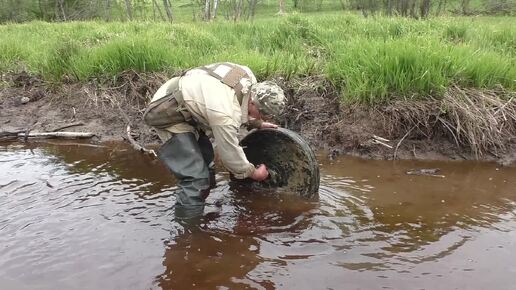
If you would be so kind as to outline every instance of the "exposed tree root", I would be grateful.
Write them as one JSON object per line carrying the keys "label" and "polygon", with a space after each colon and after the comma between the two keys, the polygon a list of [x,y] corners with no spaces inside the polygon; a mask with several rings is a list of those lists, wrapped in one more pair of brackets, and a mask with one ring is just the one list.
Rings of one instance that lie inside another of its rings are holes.
{"label": "exposed tree root", "polygon": [[133,137],[132,137],[130,124],[128,124],[126,129],[127,135],[127,139],[133,148],[138,151],[149,154],[155,157],[157,157],[157,155],[154,150],[148,149],[142,146],[135,141]]}

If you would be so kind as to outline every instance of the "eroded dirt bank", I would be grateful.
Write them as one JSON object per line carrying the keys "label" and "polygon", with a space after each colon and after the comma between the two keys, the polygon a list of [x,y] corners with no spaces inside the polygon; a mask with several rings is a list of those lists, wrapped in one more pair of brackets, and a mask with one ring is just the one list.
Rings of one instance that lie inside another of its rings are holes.
{"label": "eroded dirt bank", "polygon": [[[282,126],[301,133],[316,148],[327,150],[329,159],[342,153],[377,159],[471,159],[494,160],[504,165],[514,165],[516,161],[516,104],[513,93],[504,91],[479,91],[451,88],[443,100],[407,101],[372,107],[339,104],[339,95],[337,90],[325,80],[316,78],[289,80],[277,79],[285,90],[289,101],[288,108],[279,121]],[[158,145],[159,140],[152,130],[142,122],[142,114],[148,100],[161,84],[170,77],[163,74],[140,74],[129,71],[113,79],[98,79],[85,83],[68,81],[58,84],[44,82],[41,78],[24,73],[2,75],[0,86],[0,132],[11,132],[29,129],[33,132],[53,131],[57,128],[74,123],[84,124],[65,130],[96,133],[95,142],[100,142],[126,139],[126,127],[130,122],[134,139],[144,145]],[[501,101],[498,96],[504,93],[506,101]]]}

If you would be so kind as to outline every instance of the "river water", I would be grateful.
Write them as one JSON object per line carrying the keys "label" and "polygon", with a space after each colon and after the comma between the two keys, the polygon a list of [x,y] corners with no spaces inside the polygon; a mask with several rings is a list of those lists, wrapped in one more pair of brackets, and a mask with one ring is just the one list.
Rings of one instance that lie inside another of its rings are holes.
{"label": "river water", "polygon": [[[204,216],[199,220],[178,222],[174,210],[174,179],[159,162],[135,152],[120,143],[107,146],[77,145],[62,143],[0,144],[0,289],[516,289],[516,168],[503,168],[491,163],[461,162],[374,161],[345,157],[330,162],[321,154],[321,184],[319,201],[307,201],[290,195],[259,192],[232,187],[223,171],[217,175],[218,186],[208,197]],[[408,175],[404,173],[411,168],[440,168],[439,177]]]}

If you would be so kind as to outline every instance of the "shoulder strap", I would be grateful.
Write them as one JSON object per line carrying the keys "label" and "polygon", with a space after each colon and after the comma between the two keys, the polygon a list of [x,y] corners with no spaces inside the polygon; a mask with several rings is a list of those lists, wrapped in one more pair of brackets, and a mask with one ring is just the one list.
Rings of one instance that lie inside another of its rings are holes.
{"label": "shoulder strap", "polygon": [[[212,68],[205,66],[198,68],[207,72],[211,76],[217,79],[232,88],[235,92],[238,98],[239,103],[241,103],[243,98],[243,86],[241,80],[245,78],[251,79],[247,72],[239,66],[228,63],[221,63],[217,64]],[[216,72],[217,68],[222,65],[230,67],[230,70],[224,75],[220,75]]]}

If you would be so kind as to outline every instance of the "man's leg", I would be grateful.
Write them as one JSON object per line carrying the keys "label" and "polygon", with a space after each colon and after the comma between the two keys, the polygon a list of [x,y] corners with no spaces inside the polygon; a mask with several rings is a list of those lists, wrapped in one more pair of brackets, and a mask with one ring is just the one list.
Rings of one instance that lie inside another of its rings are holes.
{"label": "man's leg", "polygon": [[213,147],[209,138],[210,137],[207,137],[205,133],[201,131],[199,134],[198,144],[199,144],[201,152],[205,161],[208,166],[209,174],[209,180],[210,188],[215,188],[216,186],[215,174],[214,153]]}
{"label": "man's leg", "polygon": [[172,172],[178,180],[179,189],[176,194],[177,198],[177,204],[186,207],[198,207],[202,209],[205,199],[209,192],[209,174],[208,167],[202,153],[198,142],[194,133],[190,132],[186,133],[176,133],[164,144],[160,148],[158,152],[158,156]]}

